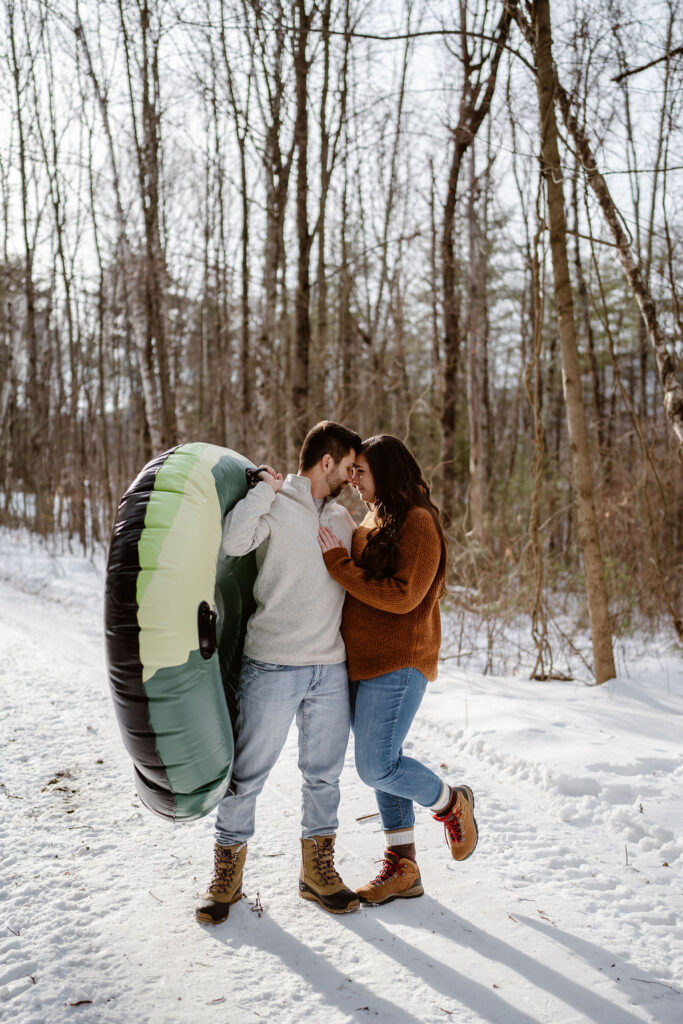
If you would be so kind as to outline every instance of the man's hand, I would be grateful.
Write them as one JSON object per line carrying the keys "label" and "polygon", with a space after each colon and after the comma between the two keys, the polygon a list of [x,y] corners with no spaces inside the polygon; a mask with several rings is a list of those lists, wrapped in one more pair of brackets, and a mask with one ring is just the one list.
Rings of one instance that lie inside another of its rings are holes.
{"label": "man's hand", "polygon": [[343,548],[346,550],[341,540],[336,536],[332,530],[325,526],[320,525],[318,532],[318,543],[323,553],[331,550],[335,548]]}
{"label": "man's hand", "polygon": [[283,487],[284,479],[281,473],[277,473],[273,467],[266,465],[264,465],[263,471],[259,475],[260,480],[267,483],[276,493]]}

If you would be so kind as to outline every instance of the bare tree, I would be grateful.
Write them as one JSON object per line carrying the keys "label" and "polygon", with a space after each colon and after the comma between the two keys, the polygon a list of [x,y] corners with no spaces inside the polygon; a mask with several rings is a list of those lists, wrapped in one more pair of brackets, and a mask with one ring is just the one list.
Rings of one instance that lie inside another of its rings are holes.
{"label": "bare tree", "polygon": [[137,263],[133,256],[124,206],[122,188],[107,97],[94,66],[90,47],[80,15],[79,0],[75,0],[75,31],[76,37],[83,50],[88,72],[96,97],[105,134],[112,175],[112,184],[114,190],[119,243],[124,274],[126,315],[132,327],[143,394],[146,425],[149,436],[149,452],[162,450],[165,440],[158,400],[154,357],[145,314],[145,307],[136,271]]}
{"label": "bare tree", "polygon": [[[142,262],[147,361],[153,361],[156,367],[156,378],[160,399],[160,444],[165,447],[178,442],[178,432],[174,391],[169,354],[168,317],[168,278],[161,236],[161,166],[159,49],[162,29],[158,11],[153,0],[136,0],[138,20],[134,30],[129,24],[122,0],[118,0],[118,5],[123,43],[131,119],[137,164],[139,196],[143,216],[145,248]],[[139,37],[139,51],[134,62],[133,47]],[[134,72],[136,65],[139,70],[139,81],[135,81]]]}
{"label": "bare tree", "polygon": [[309,136],[307,83],[310,64],[308,49],[309,32],[315,11],[314,4],[309,11],[305,0],[296,0],[293,44],[296,90],[295,140],[297,157],[296,206],[296,218],[298,249],[297,282],[295,305],[295,361],[293,371],[292,406],[294,441],[297,446],[302,442],[308,426],[309,373],[311,338],[310,307],[310,255],[313,238],[308,219],[308,152]]}
{"label": "bare tree", "polygon": [[240,446],[246,448],[249,435],[249,419],[252,406],[253,372],[250,332],[250,271],[249,192],[247,169],[247,141],[250,130],[250,112],[254,59],[254,39],[250,36],[249,60],[243,99],[238,95],[227,43],[224,4],[220,4],[221,29],[221,51],[239,156],[241,209],[241,316],[240,339],[240,409],[238,434]]}
{"label": "bare tree", "polygon": [[[683,445],[683,384],[679,378],[675,359],[669,350],[668,339],[659,322],[656,304],[635,257],[623,226],[623,220],[613,199],[604,177],[599,171],[588,136],[572,110],[570,96],[561,84],[555,66],[551,65],[553,80],[552,94],[559,109],[566,128],[572,138],[589,184],[597,199],[616,246],[619,258],[642,315],[654,354],[660,380],[664,394],[663,405],[671,427],[678,440],[679,445]],[[515,16],[528,41],[534,46],[534,37],[530,24],[516,7]],[[510,1],[506,0],[508,7],[512,8]]]}
{"label": "bare tree", "polygon": [[575,329],[573,300],[567,251],[567,229],[555,115],[550,13],[548,0],[533,0],[534,49],[536,61],[539,106],[542,164],[546,185],[551,250],[563,372],[563,384],[571,453],[572,479],[578,524],[579,542],[584,562],[589,616],[591,626],[596,682],[601,683],[616,675],[612,650],[610,620],[594,498],[591,461],[584,414],[581,375]]}
{"label": "bare tree", "polygon": [[454,231],[460,172],[464,157],[490,109],[494,93],[500,62],[508,37],[514,0],[503,11],[488,49],[482,40],[476,53],[468,25],[468,6],[465,0],[460,0],[459,8],[460,16],[459,39],[463,79],[456,125],[451,130],[452,148],[442,228],[441,247],[444,326],[443,358],[444,364],[444,392],[441,416],[442,438],[442,504],[449,515],[453,510],[455,499],[456,466],[454,453],[457,399],[457,382],[461,343],[461,329],[456,279],[456,265]]}
{"label": "bare tree", "polygon": [[478,201],[482,188],[477,176],[475,158],[476,148],[473,144],[470,148],[470,177],[467,206],[468,242],[468,293],[466,335],[466,376],[469,435],[469,497],[470,529],[473,536],[481,543],[486,543],[485,514],[486,486],[486,443],[484,435],[484,390],[486,331],[486,295],[484,243],[480,234]]}
{"label": "bare tree", "polygon": [[[23,276],[24,324],[27,358],[27,441],[20,462],[24,473],[26,490],[36,497],[35,528],[42,534],[53,530],[53,489],[51,463],[49,452],[49,381],[50,375],[49,352],[45,330],[39,331],[34,261],[38,223],[31,209],[29,193],[32,183],[32,171],[29,153],[30,121],[27,95],[33,69],[33,56],[28,42],[29,28],[25,9],[22,4],[23,26],[18,25],[16,2],[5,0],[9,46],[7,57],[13,88],[13,116],[17,127],[21,212],[21,234],[23,246],[24,271]],[[22,26],[24,46],[21,50]]]}
{"label": "bare tree", "polygon": [[[328,323],[330,318],[329,307],[329,294],[326,265],[327,227],[328,220],[327,209],[332,178],[340,153],[340,144],[347,117],[349,61],[351,42],[351,0],[344,0],[342,7],[344,41],[339,61],[337,83],[333,82],[332,51],[333,38],[331,31],[334,8],[333,0],[325,0],[321,18],[321,29],[323,52],[322,83],[319,105],[318,130],[320,142],[319,175],[319,201],[318,214],[313,233],[317,240],[316,309],[316,353],[314,378],[318,383],[317,393],[313,395],[313,404],[319,408],[324,399],[324,386],[329,380],[330,374],[325,370],[332,362],[329,351]],[[331,89],[333,94],[333,118],[328,110]]]}

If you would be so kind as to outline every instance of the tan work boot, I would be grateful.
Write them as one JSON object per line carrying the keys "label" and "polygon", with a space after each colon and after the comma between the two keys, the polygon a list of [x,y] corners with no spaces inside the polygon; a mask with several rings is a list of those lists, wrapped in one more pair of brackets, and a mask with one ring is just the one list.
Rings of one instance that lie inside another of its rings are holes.
{"label": "tan work boot", "polygon": [[329,912],[338,914],[350,912],[358,908],[360,904],[357,894],[346,887],[334,866],[334,849],[335,835],[313,837],[309,839],[301,838],[302,856],[299,885],[300,894],[303,899],[316,902]]}
{"label": "tan work boot", "polygon": [[478,830],[476,821],[473,814],[474,804],[474,796],[469,786],[452,787],[451,798],[446,808],[439,814],[433,814],[434,819],[444,824],[445,837],[450,849],[452,857],[459,861],[467,859],[475,850],[478,840]]}
{"label": "tan work boot", "polygon": [[214,845],[214,873],[206,891],[197,902],[195,910],[196,920],[201,923],[217,924],[226,920],[229,914],[230,906],[241,899],[243,869],[247,851],[247,843],[228,846]]}
{"label": "tan work boot", "polygon": [[412,898],[422,896],[424,892],[417,863],[407,858],[401,858],[391,850],[385,850],[382,869],[377,877],[359,888],[356,893],[364,904],[379,905],[398,899]]}

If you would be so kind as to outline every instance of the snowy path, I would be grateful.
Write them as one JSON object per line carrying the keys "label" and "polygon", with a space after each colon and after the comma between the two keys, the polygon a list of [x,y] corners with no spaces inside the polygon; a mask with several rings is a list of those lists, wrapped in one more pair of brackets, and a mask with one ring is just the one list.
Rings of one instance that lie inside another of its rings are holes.
{"label": "snowy path", "polygon": [[[0,839],[0,1020],[26,1024],[78,1021],[118,1024],[225,1024],[229,1022],[425,1024],[438,1021],[561,1024],[572,1022],[680,1024],[683,1019],[683,846],[681,822],[683,671],[672,657],[640,661],[632,676],[596,690],[572,684],[534,684],[518,679],[493,679],[447,670],[430,689],[410,738],[410,752],[475,788],[481,839],[476,856],[462,865],[450,860],[439,828],[424,810],[418,816],[418,852],[426,897],[341,917],[327,915],[298,897],[298,787],[295,735],[259,802],[257,835],[249,847],[245,885],[248,894],[223,926],[203,929],[192,920],[193,896],[205,886],[211,851],[211,820],[173,827],[140,807],[107,692],[101,637],[101,575],[77,558],[53,559],[6,533],[0,535]],[[337,864],[352,887],[366,880],[383,848],[376,818],[356,821],[375,810],[371,793],[355,778],[351,748],[344,776]],[[265,912],[253,910],[258,890]]]}

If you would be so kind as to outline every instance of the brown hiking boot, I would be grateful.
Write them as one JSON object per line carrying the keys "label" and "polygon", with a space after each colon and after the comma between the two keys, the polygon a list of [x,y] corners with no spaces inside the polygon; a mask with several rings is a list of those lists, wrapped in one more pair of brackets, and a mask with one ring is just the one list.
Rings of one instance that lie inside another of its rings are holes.
{"label": "brown hiking boot", "polygon": [[476,821],[473,814],[474,804],[474,796],[469,786],[452,787],[450,802],[441,814],[433,814],[434,819],[444,824],[445,837],[450,849],[452,857],[459,861],[467,859],[475,850],[478,840],[478,830]]}
{"label": "brown hiking boot", "polygon": [[376,878],[357,889],[358,896],[364,904],[379,905],[398,899],[412,898],[422,896],[424,892],[417,863],[407,858],[401,858],[391,850],[385,850],[382,869]]}
{"label": "brown hiking boot", "polygon": [[335,835],[313,837],[309,839],[301,838],[302,854],[302,863],[300,872],[299,889],[301,898],[319,903],[327,912],[339,914],[350,912],[358,908],[361,903],[357,894],[346,887],[334,866],[334,849]]}
{"label": "brown hiking boot", "polygon": [[206,891],[197,902],[195,910],[196,920],[201,923],[217,924],[226,920],[229,914],[230,906],[242,898],[242,878],[247,849],[247,843],[228,846],[214,845],[214,873]]}

